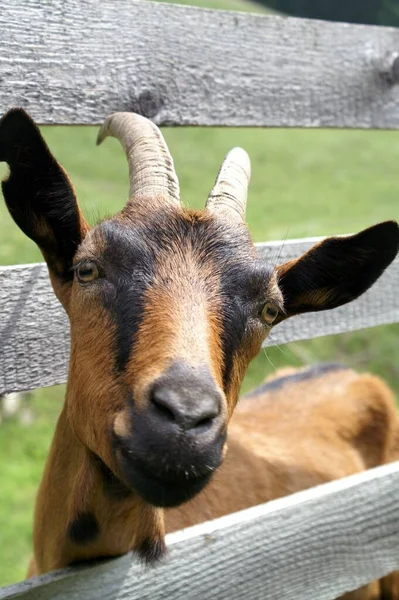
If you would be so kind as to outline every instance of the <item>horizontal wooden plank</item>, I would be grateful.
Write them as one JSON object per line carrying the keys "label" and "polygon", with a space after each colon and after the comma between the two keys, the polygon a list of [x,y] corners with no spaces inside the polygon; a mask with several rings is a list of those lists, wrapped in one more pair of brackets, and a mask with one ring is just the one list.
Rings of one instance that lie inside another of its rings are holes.
{"label": "horizontal wooden plank", "polygon": [[359,474],[187,529],[167,536],[169,552],[166,560],[154,568],[146,569],[130,554],[115,560],[82,569],[67,569],[0,590],[0,600],[20,599],[29,600],[126,600],[180,599],[184,597],[193,600],[253,600],[268,598],[283,600],[331,600],[344,593],[358,588],[399,568],[399,506],[397,499],[399,492],[399,462]]}
{"label": "horizontal wooden plank", "polygon": [[54,294],[50,285],[47,268],[44,264],[31,265],[0,268],[0,395],[7,392],[28,390],[52,385],[66,381],[69,356],[69,324],[63,309]]}
{"label": "horizontal wooden plank", "polygon": [[[0,268],[0,394],[38,388],[66,382],[69,351],[69,331],[68,322],[63,310],[53,293],[49,283],[47,268],[44,263]],[[397,258],[373,288],[356,301],[346,306],[331,311],[309,314],[293,318],[277,326],[265,345],[282,344],[292,341],[309,339],[320,336],[345,332],[378,325],[399,322],[399,303],[397,293],[399,286],[399,258]],[[260,255],[274,265],[278,257],[280,263],[300,255],[318,239],[313,239],[257,244]]]}
{"label": "horizontal wooden plank", "polygon": [[386,28],[272,16],[255,15],[129,0],[3,0],[1,8],[2,32],[0,39],[0,112],[17,105],[24,107],[41,123],[78,124],[97,124],[114,111],[135,111],[154,119],[157,124],[194,125],[399,128],[399,86],[393,82],[399,64],[393,65],[399,51],[399,30]]}

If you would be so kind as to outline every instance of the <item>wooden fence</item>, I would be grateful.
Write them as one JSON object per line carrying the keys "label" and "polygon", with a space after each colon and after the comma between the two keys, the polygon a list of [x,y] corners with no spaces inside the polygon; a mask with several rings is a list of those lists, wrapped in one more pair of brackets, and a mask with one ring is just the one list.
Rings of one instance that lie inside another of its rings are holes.
{"label": "wooden fence", "polygon": [[[0,112],[14,106],[24,106],[40,124],[97,124],[114,111],[133,110],[153,119],[159,125],[195,125],[399,128],[399,29],[385,28],[208,10],[131,0],[4,0],[1,7],[0,68]],[[162,565],[148,571],[131,555],[89,567],[71,568],[0,590],[0,599],[23,598],[32,600],[123,599],[230,599],[329,600],[399,568],[399,463],[394,463],[182,531],[168,536],[169,555]],[[0,394],[52,385],[66,380],[69,337],[66,318],[50,288],[44,264],[0,268]],[[356,302],[331,312],[299,317],[277,326],[273,338],[281,343],[399,321],[399,259],[395,260],[375,287]],[[300,255],[315,240],[295,240],[284,243],[281,260]],[[266,258],[276,251],[276,243],[258,244],[259,253]]]}

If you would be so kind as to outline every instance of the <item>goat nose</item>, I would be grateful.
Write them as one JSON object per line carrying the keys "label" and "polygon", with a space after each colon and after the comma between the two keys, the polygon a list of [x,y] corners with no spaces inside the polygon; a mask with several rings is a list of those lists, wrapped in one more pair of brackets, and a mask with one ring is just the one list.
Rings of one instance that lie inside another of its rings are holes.
{"label": "goat nose", "polygon": [[154,385],[150,393],[150,400],[155,414],[157,418],[172,425],[176,425],[186,431],[190,430],[192,433],[199,434],[204,433],[210,429],[220,412],[221,406],[221,394],[217,388],[210,390],[201,390],[201,386],[191,391],[186,389],[179,390],[169,385],[160,383]]}

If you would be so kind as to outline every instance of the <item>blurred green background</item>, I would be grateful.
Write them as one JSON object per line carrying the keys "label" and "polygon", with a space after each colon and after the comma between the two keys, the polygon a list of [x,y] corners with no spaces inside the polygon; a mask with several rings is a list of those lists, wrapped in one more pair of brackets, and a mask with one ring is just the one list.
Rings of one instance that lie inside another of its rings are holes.
{"label": "blurred green background", "polygon": [[[399,133],[370,131],[278,130],[181,128],[164,130],[180,179],[183,201],[191,207],[202,207],[224,156],[232,146],[241,145],[250,153],[253,167],[248,206],[248,221],[255,241],[261,241],[352,232],[386,219],[399,218]],[[32,424],[22,424],[17,416],[9,418],[0,423],[0,586],[23,579],[31,551],[31,525],[35,494],[64,392],[63,386],[36,391],[28,402],[33,418]],[[91,222],[122,207],[127,194],[127,164],[116,140],[108,140],[99,148],[95,147],[96,127],[43,127],[43,133],[56,157],[69,172],[86,215]],[[326,360],[343,361],[361,370],[366,369],[381,375],[399,392],[399,325],[376,328],[357,333],[319,339],[263,351],[251,365],[244,384],[244,392],[259,383],[278,366],[299,365]],[[41,256],[33,244],[14,225],[1,201],[0,206],[0,265],[41,261]],[[264,11],[260,6],[243,0],[199,0],[194,3],[215,8]]]}

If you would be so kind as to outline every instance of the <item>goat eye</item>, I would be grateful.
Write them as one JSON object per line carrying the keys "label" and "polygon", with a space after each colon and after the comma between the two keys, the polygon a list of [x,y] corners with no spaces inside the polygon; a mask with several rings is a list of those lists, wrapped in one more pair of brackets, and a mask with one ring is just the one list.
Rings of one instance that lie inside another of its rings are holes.
{"label": "goat eye", "polygon": [[278,307],[272,302],[268,301],[263,307],[261,313],[261,317],[265,324],[270,326],[274,322],[278,315],[279,311]]}
{"label": "goat eye", "polygon": [[88,261],[78,266],[76,273],[78,281],[84,283],[92,281],[99,277],[99,270],[97,266],[94,262]]}

